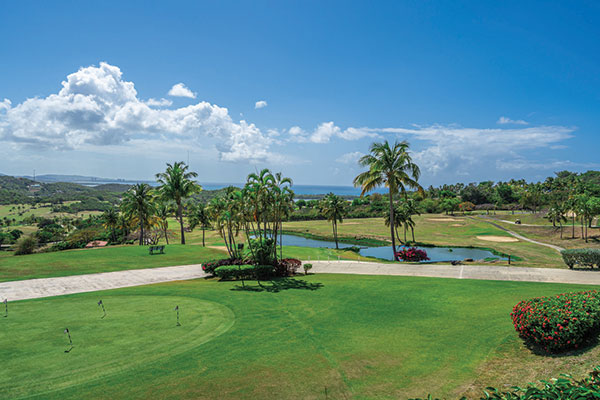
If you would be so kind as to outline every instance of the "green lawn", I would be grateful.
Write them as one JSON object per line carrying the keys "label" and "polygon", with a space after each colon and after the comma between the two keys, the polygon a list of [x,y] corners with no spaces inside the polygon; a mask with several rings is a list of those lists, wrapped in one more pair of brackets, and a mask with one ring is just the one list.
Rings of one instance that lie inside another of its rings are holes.
{"label": "green lawn", "polygon": [[193,245],[168,245],[164,254],[150,255],[146,246],[123,246],[89,249],[85,249],[17,256],[7,252],[0,253],[0,282],[4,281],[83,274],[133,269],[150,268],[177,265],[195,264],[214,259],[223,258],[226,254],[220,250]]}
{"label": "green lawn", "polygon": [[[523,346],[513,330],[509,316],[512,306],[521,299],[573,290],[584,290],[584,286],[423,278],[339,275],[311,275],[306,277],[262,283],[249,282],[251,290],[240,290],[238,283],[197,280],[9,303],[9,318],[0,318],[0,359],[3,369],[0,379],[0,398],[27,397],[49,399],[105,398],[122,399],[218,398],[223,399],[326,399],[350,399],[392,399],[428,394],[456,399],[463,392],[478,393],[487,385],[521,384],[567,371],[580,374],[592,367],[600,355],[596,348],[579,355],[553,358],[534,355]],[[71,330],[74,346],[70,353],[65,353],[68,343],[64,328]],[[175,327],[175,305],[181,308],[181,327]],[[97,302],[101,298],[109,313],[105,319]],[[502,368],[490,375],[489,367]]]}

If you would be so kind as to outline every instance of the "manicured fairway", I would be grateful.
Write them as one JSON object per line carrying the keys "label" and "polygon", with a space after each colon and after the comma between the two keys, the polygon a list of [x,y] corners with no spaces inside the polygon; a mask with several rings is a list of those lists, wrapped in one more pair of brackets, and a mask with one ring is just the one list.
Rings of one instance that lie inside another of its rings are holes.
{"label": "manicured fairway", "polygon": [[85,249],[17,256],[7,252],[0,255],[0,282],[14,280],[74,275],[132,269],[150,268],[177,265],[197,264],[210,260],[224,257],[225,253],[220,250],[193,245],[186,246],[178,245],[168,245],[164,254],[149,255],[148,246],[122,246],[91,249]]}
{"label": "manicured fairway", "polygon": [[[0,363],[4,366],[0,378],[0,398],[23,396],[48,399],[82,398],[145,399],[190,398],[249,399],[262,398],[305,399],[325,399],[325,388],[329,399],[405,398],[429,393],[452,398],[476,386],[525,383],[533,379],[556,375],[567,367],[576,374],[594,366],[599,352],[594,348],[577,357],[546,358],[534,355],[522,346],[513,330],[509,316],[512,306],[521,299],[573,290],[584,290],[584,286],[423,278],[335,275],[311,275],[273,282],[246,282],[250,290],[242,290],[238,283],[207,280],[179,282],[54,298],[9,303],[9,318],[0,318]],[[528,362],[526,373],[510,375],[511,382],[503,382],[493,375],[482,383],[476,379],[501,358],[503,377]],[[63,353],[69,343],[62,330],[70,328],[75,346],[70,353]],[[181,307],[181,327],[175,327],[175,304]],[[108,315],[105,319],[96,303],[100,298],[106,304]]]}

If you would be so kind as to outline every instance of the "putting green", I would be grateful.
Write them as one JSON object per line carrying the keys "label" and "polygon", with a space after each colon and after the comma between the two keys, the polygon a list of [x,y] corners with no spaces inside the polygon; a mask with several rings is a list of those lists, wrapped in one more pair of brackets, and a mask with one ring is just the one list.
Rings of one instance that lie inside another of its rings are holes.
{"label": "putting green", "polygon": [[[108,315],[102,319],[103,312],[96,302],[75,297],[56,298],[51,301],[31,301],[9,304],[9,318],[0,318],[0,349],[8,354],[1,369],[11,374],[0,374],[0,398],[15,398],[42,394],[85,383],[174,356],[201,345],[224,333],[233,325],[235,317],[230,308],[214,302],[184,297],[120,295],[101,297]],[[72,351],[66,353],[70,346],[64,328],[69,328],[73,343]],[[175,306],[179,306],[181,326],[177,326]],[[130,330],[132,325],[140,328]]]}

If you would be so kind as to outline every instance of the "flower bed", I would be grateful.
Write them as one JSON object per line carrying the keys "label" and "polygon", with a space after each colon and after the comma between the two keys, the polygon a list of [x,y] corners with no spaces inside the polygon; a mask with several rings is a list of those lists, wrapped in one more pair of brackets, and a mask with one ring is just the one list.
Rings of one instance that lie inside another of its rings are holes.
{"label": "flower bed", "polygon": [[405,248],[395,253],[396,260],[401,261],[407,261],[416,262],[429,260],[430,258],[428,257],[426,252],[415,247],[408,247],[410,248]]}
{"label": "flower bed", "polygon": [[519,302],[513,309],[511,316],[515,329],[525,341],[541,348],[550,353],[556,353],[583,346],[600,331],[600,294],[596,291],[584,291],[586,292],[568,293],[560,294],[556,296],[536,298]]}

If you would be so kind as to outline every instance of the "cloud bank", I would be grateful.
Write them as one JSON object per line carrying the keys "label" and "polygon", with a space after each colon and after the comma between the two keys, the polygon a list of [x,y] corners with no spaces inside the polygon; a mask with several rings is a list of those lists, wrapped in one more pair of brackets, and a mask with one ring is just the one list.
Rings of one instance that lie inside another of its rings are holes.
{"label": "cloud bank", "polygon": [[[174,109],[155,108],[171,105],[171,101],[150,99],[145,101],[139,99],[133,83],[123,79],[121,70],[116,66],[103,62],[98,66],[85,67],[67,76],[59,92],[43,98],[31,98],[15,106],[7,99],[0,103],[0,141],[9,142],[16,146],[28,146],[41,150],[46,149],[65,150],[91,146],[116,145],[142,138],[148,140],[159,138],[165,141],[179,141],[202,146],[214,143],[219,153],[219,158],[224,161],[260,161],[270,157],[271,138],[264,134],[253,124],[244,121],[234,122],[225,108],[202,101],[188,106]],[[181,83],[171,89],[170,94],[189,97],[189,90]]]}

